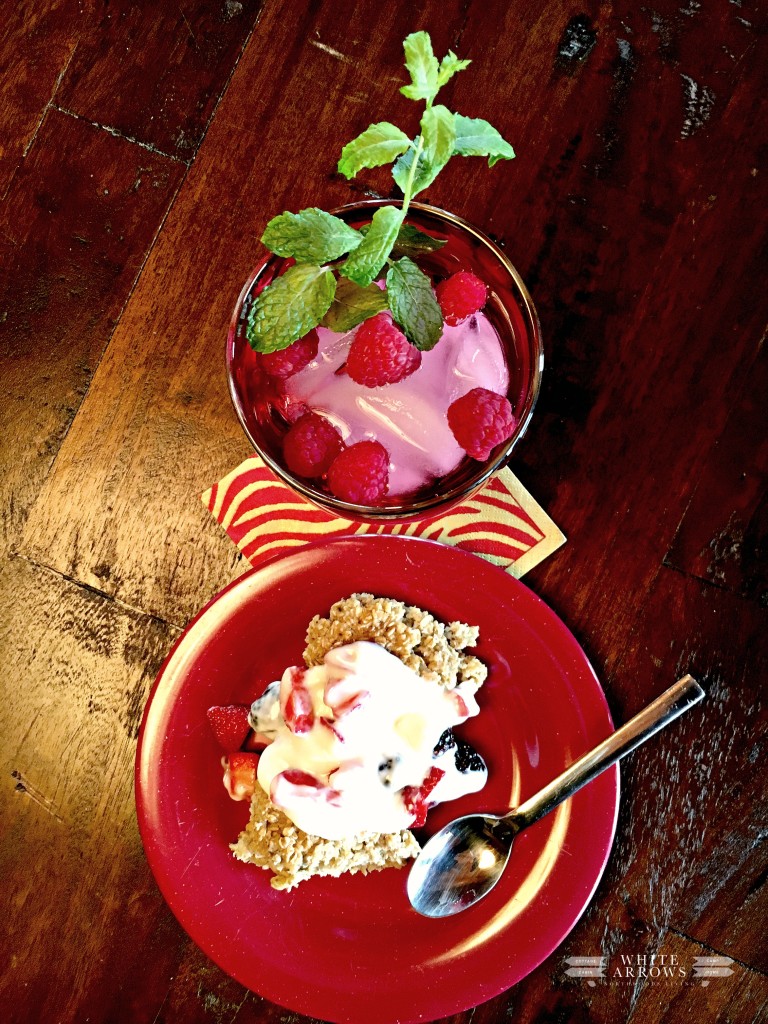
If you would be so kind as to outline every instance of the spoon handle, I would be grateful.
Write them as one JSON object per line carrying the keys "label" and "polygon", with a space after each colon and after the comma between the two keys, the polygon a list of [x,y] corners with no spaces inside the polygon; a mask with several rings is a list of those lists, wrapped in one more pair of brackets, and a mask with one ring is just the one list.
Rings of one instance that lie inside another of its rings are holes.
{"label": "spoon handle", "polygon": [[534,823],[564,800],[664,727],[703,698],[705,694],[701,687],[690,675],[686,675],[620,728],[592,750],[581,757],[560,775],[536,794],[523,803],[505,819],[518,831]]}

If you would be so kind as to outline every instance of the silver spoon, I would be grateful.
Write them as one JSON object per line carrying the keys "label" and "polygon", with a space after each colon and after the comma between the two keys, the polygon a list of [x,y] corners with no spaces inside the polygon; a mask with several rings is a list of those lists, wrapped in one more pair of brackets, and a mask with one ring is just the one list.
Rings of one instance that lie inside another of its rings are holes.
{"label": "silver spoon", "polygon": [[411,868],[407,883],[408,897],[413,907],[424,916],[438,918],[454,915],[477,903],[496,885],[508,862],[513,841],[520,831],[538,820],[625,755],[640,745],[704,697],[704,691],[690,675],[686,675],[623,726],[572,765],[535,795],[504,816],[477,814],[456,819],[442,829],[426,843]]}

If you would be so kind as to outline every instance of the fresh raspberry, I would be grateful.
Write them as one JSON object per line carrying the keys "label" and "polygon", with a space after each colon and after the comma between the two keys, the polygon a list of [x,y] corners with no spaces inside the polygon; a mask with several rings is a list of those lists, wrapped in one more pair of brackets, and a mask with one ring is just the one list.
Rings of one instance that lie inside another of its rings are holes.
{"label": "fresh raspberry", "polygon": [[435,290],[438,303],[442,311],[445,322],[452,326],[458,325],[471,315],[482,309],[487,300],[488,289],[485,283],[474,274],[464,271],[460,271],[438,284]]}
{"label": "fresh raspberry", "polygon": [[421,365],[421,352],[412,345],[387,314],[380,313],[360,325],[350,347],[346,364],[347,373],[352,380],[367,387],[377,387],[398,382],[413,373]]}
{"label": "fresh raspberry", "polygon": [[511,437],[517,422],[508,399],[485,388],[474,388],[465,395],[452,403],[447,414],[449,425],[459,445],[473,458],[479,461],[486,460],[495,446]]}
{"label": "fresh raspberry", "polygon": [[286,465],[291,472],[299,476],[310,478],[317,478],[327,472],[332,462],[344,447],[344,443],[337,429],[326,419],[317,413],[309,412],[299,418],[288,431],[283,441],[283,453]]}
{"label": "fresh raspberry", "polygon": [[319,341],[317,331],[313,329],[309,333],[286,348],[281,350],[261,355],[260,362],[265,371],[273,378],[285,379],[304,369],[317,354]]}
{"label": "fresh raspberry", "polygon": [[332,463],[328,472],[327,481],[332,494],[342,500],[363,505],[373,504],[388,492],[388,471],[389,455],[385,448],[377,441],[361,441],[343,450]]}

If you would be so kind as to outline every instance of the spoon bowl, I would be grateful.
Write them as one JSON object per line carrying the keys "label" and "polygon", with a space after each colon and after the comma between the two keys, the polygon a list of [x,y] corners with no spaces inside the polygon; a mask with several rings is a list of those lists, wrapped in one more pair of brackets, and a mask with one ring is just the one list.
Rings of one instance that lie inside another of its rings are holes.
{"label": "spoon bowl", "polygon": [[513,841],[518,832],[536,822],[559,804],[702,699],[705,692],[690,675],[686,675],[623,726],[578,760],[544,788],[507,815],[478,814],[461,817],[448,824],[426,843],[411,868],[407,883],[407,893],[412,906],[424,916],[437,918],[451,916],[471,907],[485,896],[498,882],[509,860]]}

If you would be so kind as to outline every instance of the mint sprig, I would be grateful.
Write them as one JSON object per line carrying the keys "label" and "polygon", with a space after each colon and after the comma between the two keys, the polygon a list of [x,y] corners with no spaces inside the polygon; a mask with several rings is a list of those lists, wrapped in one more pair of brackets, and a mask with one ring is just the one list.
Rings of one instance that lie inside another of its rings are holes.
{"label": "mint sprig", "polygon": [[362,242],[363,236],[340,219],[318,208],[308,208],[296,214],[286,212],[272,219],[267,226],[261,240],[273,253],[283,257],[293,257],[297,262],[321,264],[335,260],[356,247]]}
{"label": "mint sprig", "polygon": [[[441,88],[472,62],[460,59],[451,51],[438,62],[429,35],[424,31],[412,33],[404,41],[405,64],[411,80],[399,90],[409,99],[426,103],[416,133],[406,132],[388,121],[374,122],[343,148],[338,165],[339,173],[350,179],[362,170],[392,163],[392,176],[403,194],[402,204],[379,207],[367,227],[357,231],[337,217],[315,208],[280,215],[268,223],[261,241],[276,255],[293,258],[297,264],[270,284],[253,302],[246,330],[248,341],[256,351],[269,352],[285,348],[318,324],[345,332],[386,307],[412,343],[426,351],[442,336],[443,320],[428,278],[412,260],[439,247],[440,243],[404,222],[412,199],[429,187],[454,155],[487,157],[489,166],[514,157],[513,148],[489,122],[459,114],[435,102]],[[372,284],[386,272],[387,292]]]}

